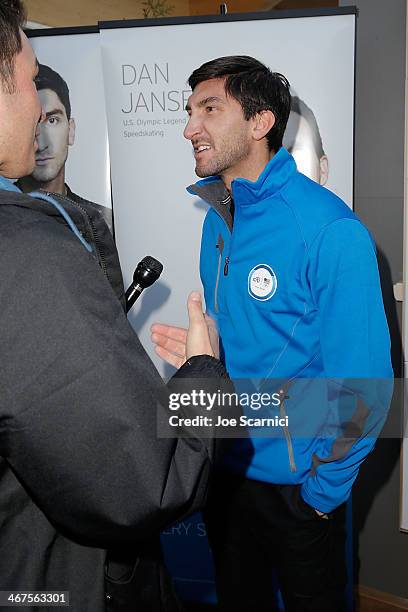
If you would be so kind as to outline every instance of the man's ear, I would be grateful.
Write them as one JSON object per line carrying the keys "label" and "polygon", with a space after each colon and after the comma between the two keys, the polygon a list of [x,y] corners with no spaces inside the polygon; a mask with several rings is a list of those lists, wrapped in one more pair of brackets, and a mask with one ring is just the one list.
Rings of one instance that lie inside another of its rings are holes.
{"label": "man's ear", "polygon": [[328,159],[326,155],[323,155],[320,159],[320,185],[324,186],[326,183],[328,179],[329,173],[329,168]]}
{"label": "man's ear", "polygon": [[76,127],[74,118],[71,117],[69,121],[69,126],[68,143],[71,147],[74,144],[75,140],[75,133]]}
{"label": "man's ear", "polygon": [[275,124],[275,116],[273,112],[269,110],[262,110],[253,117],[253,125],[252,134],[254,139],[258,141],[265,137]]}

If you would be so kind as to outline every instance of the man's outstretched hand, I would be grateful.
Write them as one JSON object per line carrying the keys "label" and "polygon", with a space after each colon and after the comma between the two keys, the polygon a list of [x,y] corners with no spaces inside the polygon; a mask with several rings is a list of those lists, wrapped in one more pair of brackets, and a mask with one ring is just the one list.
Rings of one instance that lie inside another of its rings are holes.
{"label": "man's outstretched hand", "polygon": [[207,315],[203,313],[202,306],[202,299],[200,293],[193,292],[189,295],[187,304],[189,319],[189,326],[188,330],[184,328],[156,323],[151,326],[151,339],[156,346],[155,351],[163,360],[169,363],[178,369],[192,356],[205,354],[219,358],[219,345],[218,336],[214,321]]}

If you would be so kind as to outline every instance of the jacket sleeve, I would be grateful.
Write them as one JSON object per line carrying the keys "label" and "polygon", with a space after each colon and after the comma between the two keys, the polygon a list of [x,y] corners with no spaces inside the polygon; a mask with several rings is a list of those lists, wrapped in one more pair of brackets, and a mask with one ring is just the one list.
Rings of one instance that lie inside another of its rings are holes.
{"label": "jacket sleeve", "polygon": [[[106,278],[92,257],[64,227],[52,221],[43,221],[11,232],[0,244],[0,268],[1,272],[0,301],[3,365],[0,375],[0,452],[36,504],[61,532],[83,543],[107,548],[150,536],[184,515],[198,509],[204,500],[214,449],[214,440],[156,438],[157,412],[168,409],[168,391],[129,324]],[[213,386],[227,377],[220,361],[207,357],[196,357],[184,367],[172,383],[173,391],[177,386],[177,378],[204,376],[200,384]]]}
{"label": "jacket sleeve", "polygon": [[313,467],[309,476],[302,485],[301,494],[308,505],[328,513],[347,499],[362,462],[372,449],[385,420],[391,399],[393,374],[390,357],[390,339],[383,305],[374,245],[368,232],[357,219],[342,219],[329,224],[314,241],[309,251],[308,280],[314,303],[320,317],[320,342],[331,405],[334,410],[335,434],[327,435],[323,444],[323,451],[313,457]]}

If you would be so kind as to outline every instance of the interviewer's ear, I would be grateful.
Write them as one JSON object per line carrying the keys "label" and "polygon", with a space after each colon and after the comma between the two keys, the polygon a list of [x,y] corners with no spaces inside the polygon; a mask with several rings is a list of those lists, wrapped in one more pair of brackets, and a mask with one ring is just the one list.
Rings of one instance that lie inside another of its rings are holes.
{"label": "interviewer's ear", "polygon": [[269,110],[262,110],[253,117],[253,128],[252,132],[254,139],[258,141],[265,137],[275,124],[275,116],[273,112]]}

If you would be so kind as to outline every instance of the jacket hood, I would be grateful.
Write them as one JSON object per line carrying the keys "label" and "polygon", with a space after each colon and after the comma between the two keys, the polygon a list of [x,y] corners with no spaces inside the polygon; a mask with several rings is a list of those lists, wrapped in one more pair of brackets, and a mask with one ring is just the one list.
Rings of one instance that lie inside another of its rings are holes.
{"label": "jacket hood", "polygon": [[[67,197],[52,193],[52,199],[62,206],[84,239],[93,246],[94,254],[122,305],[125,306],[123,281],[117,253],[111,232],[98,211],[90,204],[83,200],[80,205]],[[27,209],[34,215],[46,216],[57,222],[68,226],[66,220],[54,205],[42,199],[38,199],[22,192],[11,182],[0,176],[0,207],[5,206]],[[46,191],[44,195],[50,195]]]}

